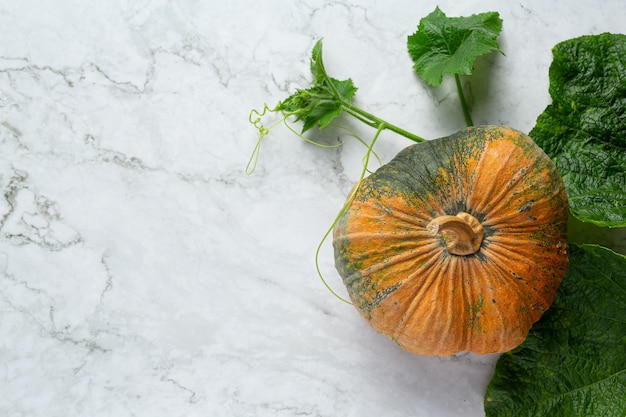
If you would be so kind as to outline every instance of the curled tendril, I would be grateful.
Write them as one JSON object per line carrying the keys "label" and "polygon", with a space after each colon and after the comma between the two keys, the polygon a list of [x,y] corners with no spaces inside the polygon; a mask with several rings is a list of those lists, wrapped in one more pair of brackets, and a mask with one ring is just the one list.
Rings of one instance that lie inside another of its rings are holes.
{"label": "curled tendril", "polygon": [[[246,173],[249,175],[255,171],[257,164],[262,140],[268,135],[273,128],[282,123],[295,135],[313,145],[325,148],[334,148],[342,146],[343,142],[336,144],[329,145],[313,141],[295,130],[291,125],[290,118],[295,117],[297,122],[298,112],[287,112],[281,109],[283,103],[279,102],[274,108],[270,108],[266,103],[261,111],[254,109],[249,113],[249,121],[258,131],[258,139],[246,167]],[[282,113],[282,118],[267,127],[263,123],[263,119],[267,113]]]}
{"label": "curled tendril", "polygon": [[265,102],[263,108],[260,113],[257,109],[252,109],[249,115],[249,122],[255,126],[259,132],[261,139],[269,133],[271,129],[266,128],[262,123],[262,119],[266,114],[267,112],[274,113],[278,112],[281,105],[280,101],[274,108],[270,108]]}
{"label": "curled tendril", "polygon": [[280,111],[281,102],[279,102],[274,108],[270,108],[265,102],[263,108],[260,112],[256,109],[252,109],[249,115],[249,122],[259,131],[258,139],[246,166],[246,174],[251,175],[255,170],[257,165],[261,143],[264,137],[268,135],[272,128],[281,122],[279,121],[267,128],[262,122],[263,117],[268,113],[276,113]]}

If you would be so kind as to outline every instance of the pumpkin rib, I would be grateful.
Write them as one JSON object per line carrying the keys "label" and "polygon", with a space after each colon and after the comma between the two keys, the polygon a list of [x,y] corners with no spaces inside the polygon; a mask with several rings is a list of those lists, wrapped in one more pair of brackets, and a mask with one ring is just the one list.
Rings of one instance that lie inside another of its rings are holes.
{"label": "pumpkin rib", "polygon": [[[554,213],[540,209],[543,207],[549,207],[554,205],[553,200],[562,193],[562,188],[554,186],[551,193],[547,193],[546,186],[554,182],[552,177],[556,174],[556,169],[547,169],[547,173],[531,176],[531,171],[526,167],[521,170],[509,188],[501,192],[501,198],[489,198],[497,203],[491,204],[484,219],[483,226],[496,227],[503,224],[512,224],[519,228],[519,223],[523,221],[542,223],[552,221],[550,215]],[[543,189],[543,198],[538,198],[536,189]],[[545,168],[538,165],[537,169]],[[480,211],[480,206],[475,208]]]}
{"label": "pumpkin rib", "polygon": [[[344,241],[361,246],[358,242],[366,242],[371,244],[373,242],[384,242],[390,246],[396,246],[389,243],[396,241],[403,243],[397,247],[404,249],[411,249],[408,253],[386,257],[384,262],[373,262],[367,268],[363,270],[363,276],[368,276],[387,267],[419,257],[440,246],[438,240],[424,233],[415,233],[421,240],[414,242],[405,240],[406,236],[391,236],[375,235],[366,232],[356,233],[354,232],[346,234],[335,240],[338,242]],[[371,259],[375,254],[379,253],[374,246],[368,250],[362,247],[358,249],[360,254],[352,260],[356,263],[362,259]],[[431,243],[424,242],[429,239]]]}
{"label": "pumpkin rib", "polygon": [[[395,282],[403,287],[409,282],[413,283],[412,288],[416,288],[427,290],[428,288],[435,280],[430,281],[429,278],[421,279],[419,278],[418,273],[420,271],[418,266],[418,268],[413,268],[413,272],[407,274],[402,278]],[[438,247],[430,248],[433,253],[430,258],[426,259],[421,265],[431,265],[428,269],[432,269],[432,259],[434,259],[440,256],[437,252]],[[407,311],[411,308],[411,304],[409,304],[404,312],[404,313],[399,314],[403,317],[407,315]],[[419,292],[414,295],[413,300],[419,302],[420,299]],[[406,265],[409,266],[415,266],[413,265]],[[410,269],[406,268],[405,271]],[[396,266],[394,265],[388,265],[391,266]],[[411,263],[414,264],[415,262]],[[396,264],[399,265],[400,263]]]}
{"label": "pumpkin rib", "polygon": [[[343,277],[344,283],[347,287],[353,288],[355,283],[364,279],[371,278],[376,278],[385,270],[389,273],[391,268],[395,273],[403,271],[416,270],[415,265],[421,257],[437,248],[438,244],[434,243],[423,247],[420,252],[411,252],[403,256],[395,256],[386,258],[385,261],[374,262],[366,267],[347,275]],[[390,282],[386,287],[397,286],[403,285],[406,281],[412,278],[408,277]],[[358,263],[361,258],[368,259],[368,253],[360,251],[360,256],[352,261]],[[375,306],[376,305],[369,305],[368,310]],[[400,265],[406,265],[400,269]],[[382,287],[381,291],[386,290]],[[380,303],[380,299],[376,304]]]}
{"label": "pumpkin rib", "polygon": [[[471,308],[467,308],[475,298],[474,289],[472,285],[465,285],[461,277],[468,277],[469,267],[471,262],[466,261],[465,257],[460,256],[450,255],[448,259],[449,266],[446,279],[449,291],[453,294],[443,298],[447,300],[447,309],[445,314],[439,314],[443,317],[449,317],[449,320],[444,320],[446,331],[442,333],[438,344],[434,351],[442,353],[446,355],[453,354],[465,350],[470,347],[474,329],[471,324],[473,319]],[[471,323],[467,325],[463,325],[463,323]]]}
{"label": "pumpkin rib", "polygon": [[[439,333],[432,335],[437,342],[432,346],[433,351],[438,351],[447,352],[451,350],[457,350],[460,344],[458,340],[463,340],[464,336],[459,334],[459,328],[458,323],[464,321],[463,319],[441,320],[442,317],[454,317],[457,310],[454,296],[448,296],[448,301],[445,303],[438,303],[438,309],[435,310],[433,316],[434,323],[440,323],[438,327]],[[454,277],[459,276],[454,272],[458,269],[459,263],[457,257],[450,257],[448,260],[448,269],[445,277],[446,285],[441,285],[435,286],[434,293],[434,298],[438,300],[445,299],[442,294],[457,286],[451,282],[458,280]],[[467,328],[461,327],[463,333],[467,333]],[[461,294],[460,298],[464,298]]]}
{"label": "pumpkin rib", "polygon": [[[432,237],[423,232],[417,230],[412,232],[403,232],[402,235],[395,235],[373,234],[370,232],[352,232],[344,234],[339,239],[348,240],[352,242],[363,240],[364,241],[370,241],[374,239],[378,241],[384,242],[403,241],[405,247],[419,247],[424,246],[419,243],[419,239],[432,238]],[[406,242],[402,239],[415,239],[415,241]]]}
{"label": "pumpkin rib", "polygon": [[523,278],[522,275],[517,274],[522,271],[515,271],[512,269],[503,268],[502,265],[517,264],[528,266],[535,257],[532,253],[525,255],[523,254],[527,252],[525,245],[513,248],[508,247],[508,245],[498,244],[492,244],[485,248],[484,249],[484,255],[493,265],[497,266],[500,273],[499,276],[506,282],[513,284],[520,280],[510,273],[513,272]]}
{"label": "pumpkin rib", "polygon": [[506,240],[515,240],[517,243],[521,240],[527,239],[528,235],[534,233],[538,233],[545,229],[545,224],[538,224],[533,221],[529,221],[528,223],[524,224],[507,227],[506,228],[499,226],[501,223],[492,224],[494,223],[484,224],[484,226],[492,229],[497,228],[499,233],[491,235],[489,241],[494,243]]}
{"label": "pumpkin rib", "polygon": [[362,276],[367,277],[371,276],[387,268],[393,267],[403,263],[407,263],[412,260],[414,260],[425,252],[419,253],[410,252],[406,254],[400,254],[388,257],[384,262],[380,262],[373,264],[368,267],[362,272]]}
{"label": "pumpkin rib", "polygon": [[492,236],[484,247],[499,247],[505,249],[509,252],[509,256],[518,257],[525,260],[527,264],[529,259],[533,259],[538,257],[535,252],[539,248],[548,248],[559,243],[557,242],[549,242],[552,239],[545,228],[536,228],[535,232],[542,235],[542,238],[548,242],[525,241],[516,236],[516,233],[509,232],[505,235]]}
{"label": "pumpkin rib", "polygon": [[481,335],[473,334],[471,339],[466,342],[467,350],[481,354],[485,354],[503,351],[504,350],[502,341],[506,339],[502,337],[505,333],[503,309],[494,305],[493,300],[499,298],[495,293],[495,287],[485,281],[491,281],[491,277],[485,277],[484,273],[480,278],[482,282],[475,285],[484,289],[487,293],[481,293],[484,302],[490,307],[487,315],[491,318],[486,338],[481,338]]}
{"label": "pumpkin rib", "polygon": [[[433,286],[441,276],[446,276],[446,271],[449,267],[449,263],[443,261],[440,265],[432,265],[424,276],[418,278],[420,284],[412,299],[401,314],[401,319],[397,322],[393,332],[393,339],[402,345],[405,338],[411,339],[414,337],[408,332],[414,328],[408,326],[400,327],[407,322],[415,321],[419,316],[420,328],[433,329],[432,320],[437,321],[438,313],[437,307],[428,309],[424,304],[424,300],[429,298],[427,296]],[[443,267],[443,271],[437,271],[435,266]],[[433,259],[441,255],[437,253],[432,256]],[[409,349],[414,343],[405,344]],[[413,281],[409,275],[407,281]],[[421,310],[426,310],[427,314],[423,314]],[[435,285],[435,292],[438,288]]]}
{"label": "pumpkin rib", "polygon": [[529,227],[540,227],[546,224],[552,223],[554,214],[563,208],[555,206],[554,200],[560,200],[560,192],[556,191],[543,199],[521,199],[515,204],[511,204],[507,207],[496,208],[490,211],[483,221],[483,226],[499,228],[505,227],[507,230],[524,228]]}
{"label": "pumpkin rib", "polygon": [[[411,197],[415,202],[416,207],[429,207],[429,211],[431,216],[446,214],[445,205],[445,201],[447,196],[443,195],[438,187],[434,186],[437,182],[441,175],[440,167],[446,163],[447,158],[444,153],[449,153],[450,149],[442,148],[443,152],[439,152],[438,146],[433,146],[437,142],[423,142],[425,143],[410,146],[399,153],[397,157],[390,163],[392,169],[388,176],[396,175],[393,181],[411,191]],[[395,165],[403,165],[409,164],[423,168],[417,172],[395,167]],[[422,153],[417,154],[411,151],[417,148],[422,149]],[[436,168],[434,169],[429,168],[432,163]],[[413,210],[419,213],[419,210]]]}
{"label": "pumpkin rib", "polygon": [[[360,209],[361,211],[360,217],[361,221],[368,220],[379,220],[383,212],[385,216],[385,222],[388,223],[390,219],[396,219],[408,226],[419,228],[422,228],[429,220],[428,216],[424,215],[420,216],[420,213],[413,209],[411,210],[403,211],[399,208],[392,210],[387,210],[379,204],[375,204],[370,202],[360,202],[352,209]],[[365,214],[363,213],[373,212],[378,214]]]}
{"label": "pumpkin rib", "polygon": [[[472,192],[474,186],[477,173],[475,166],[471,166],[466,161],[469,159],[474,160],[472,151],[468,151],[463,160],[459,161],[458,155],[453,158],[453,163],[450,168],[450,171],[458,173],[452,178],[450,189],[451,194],[456,201],[462,201],[465,207],[458,207],[453,211],[460,212],[467,212],[471,207],[468,197]],[[475,164],[478,165],[480,159],[480,155],[476,155]],[[449,213],[452,215],[456,215],[458,213]],[[461,153],[461,150],[456,151]]]}
{"label": "pumpkin rib", "polygon": [[[468,338],[468,328],[459,325],[467,321],[468,310],[459,307],[465,305],[467,300],[471,299],[471,295],[459,293],[458,288],[465,288],[458,283],[459,270],[465,264],[458,256],[450,256],[445,258],[440,265],[441,272],[434,271],[432,283],[438,282],[441,284],[427,287],[424,292],[415,298],[417,302],[416,307],[404,314],[414,319],[419,316],[423,333],[420,342],[431,347],[430,351],[413,347],[409,349],[418,353],[431,355],[436,354],[442,354],[449,355],[463,350],[464,343]],[[435,308],[429,308],[418,301],[425,299],[447,300],[446,304],[438,303]],[[442,320],[442,317],[453,317],[453,320]]]}
{"label": "pumpkin rib", "polygon": [[[430,212],[428,216],[424,216],[423,218],[427,223],[430,219],[428,218],[434,216],[434,214],[441,215],[445,214],[444,205],[437,201],[438,199],[432,197],[437,194],[432,190],[422,190],[420,193],[420,190],[414,187],[411,187],[413,193],[411,197],[415,200],[415,204],[419,207],[423,207],[425,206],[430,208]],[[419,183],[420,180],[413,178],[410,173],[409,175],[414,183]],[[419,215],[421,211],[413,209],[413,211]]]}
{"label": "pumpkin rib", "polygon": [[428,265],[425,272],[417,269],[407,274],[400,282],[405,286],[411,286],[411,288],[417,291],[412,298],[411,303],[407,305],[404,311],[400,315],[403,317],[409,316],[413,313],[409,312],[416,306],[414,303],[419,303],[420,299],[420,294],[428,289],[428,288],[436,279],[437,272],[435,268],[437,262],[433,262],[433,260],[437,260],[441,255],[441,251],[439,247],[432,250],[431,256],[424,261],[421,265]]}
{"label": "pumpkin rib", "polygon": [[[533,311],[533,305],[535,300],[530,300],[526,297],[519,283],[523,282],[530,286],[531,284],[530,278],[525,276],[519,275],[520,271],[508,270],[501,265],[511,263],[511,257],[516,255],[516,252],[511,250],[506,254],[502,254],[492,248],[488,255],[493,266],[500,271],[499,277],[510,285],[507,286],[513,289],[516,295],[515,299],[523,301],[523,304],[520,304],[520,308],[526,308],[529,312]],[[538,318],[528,315],[531,319],[531,324],[535,322]],[[520,262],[528,263],[529,261],[521,257]],[[520,278],[516,278],[514,274],[518,274]],[[540,293],[536,293],[536,298]],[[546,302],[546,299],[540,301]]]}
{"label": "pumpkin rib", "polygon": [[[510,214],[512,215],[494,216],[490,216],[483,221],[483,226],[488,228],[500,230],[502,234],[506,233],[509,234],[517,234],[522,233],[529,234],[540,231],[541,229],[545,227],[548,222],[544,221],[540,218]],[[504,225],[516,223],[511,226],[504,226]],[[534,216],[533,212],[530,216]]]}
{"label": "pumpkin rib", "polygon": [[[429,217],[420,213],[414,209],[403,211],[401,206],[393,210],[384,212],[393,219],[396,219],[408,225],[414,226],[422,229],[429,220]],[[408,205],[407,208],[411,208]]]}
{"label": "pumpkin rib", "polygon": [[[496,166],[496,172],[493,172],[492,167],[495,164],[490,159],[494,157],[486,148],[480,158],[478,165],[476,169],[478,173],[475,177],[474,182],[480,184],[480,188],[474,186],[468,194],[468,204],[475,210],[480,213],[493,212],[499,209],[501,205],[506,202],[506,197],[510,195],[512,186],[518,183],[519,180],[514,183],[509,182],[506,187],[502,183],[502,179],[511,176],[507,174],[511,167],[511,161],[515,155],[511,152],[505,154],[499,158],[499,162]],[[521,174],[520,179],[524,177],[524,169],[520,168],[516,174]],[[481,191],[476,191],[476,187]]]}
{"label": "pumpkin rib", "polygon": [[[503,287],[499,281],[506,275],[504,270],[498,262],[490,261],[479,276],[474,278],[478,282],[474,285],[482,289],[500,288],[497,294],[491,294],[489,298],[485,292],[481,293],[482,303],[486,303],[490,307],[489,312],[484,314],[488,319],[488,323],[484,323],[485,334],[473,333],[471,338],[467,343],[467,349],[473,352],[481,354],[497,353],[508,350],[517,345],[522,340],[515,334],[524,335],[530,326],[530,320],[516,320],[518,325],[512,325],[510,319],[505,321],[505,317],[520,317],[514,303],[504,302],[489,305],[490,300],[503,298],[507,300],[519,298],[523,295],[516,285]],[[505,343],[512,338],[516,341],[512,343]],[[507,337],[503,338],[504,333]]]}
{"label": "pumpkin rib", "polygon": [[464,263],[466,269],[462,272],[466,277],[470,276],[471,278],[464,287],[467,295],[463,305],[466,305],[466,312],[469,316],[466,336],[463,345],[465,350],[477,353],[493,353],[502,349],[500,344],[494,345],[493,340],[499,340],[499,336],[493,337],[502,333],[502,315],[500,312],[500,308],[490,304],[490,300],[494,299],[494,294],[489,292],[490,288],[495,288],[493,284],[493,271],[491,271],[490,265],[480,262],[478,267],[475,265],[476,257],[468,262]]}
{"label": "pumpkin rib", "polygon": [[[471,303],[474,299],[474,290],[472,285],[463,285],[467,283],[462,282],[460,286],[463,289],[462,304],[464,308],[462,310],[466,318],[460,322],[463,323],[470,323],[465,326],[458,326],[464,331],[460,337],[463,342],[462,346],[472,347],[471,341],[473,336],[472,310],[465,308],[465,305],[471,305]],[[459,277],[471,277],[472,275],[467,269],[468,264],[458,257],[454,258],[461,267],[461,271],[457,273]],[[465,350],[465,348],[460,348],[461,350]],[[459,319],[455,318],[453,319],[457,320]],[[458,348],[454,350],[459,350]]]}

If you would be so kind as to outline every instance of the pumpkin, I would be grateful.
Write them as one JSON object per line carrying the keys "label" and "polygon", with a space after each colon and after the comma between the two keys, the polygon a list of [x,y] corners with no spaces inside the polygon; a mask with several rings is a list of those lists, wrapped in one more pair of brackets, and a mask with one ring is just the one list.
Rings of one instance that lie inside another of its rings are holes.
{"label": "pumpkin", "polygon": [[335,262],[353,304],[374,329],[395,341],[402,349],[419,354],[444,356],[465,352],[484,354],[508,351],[517,346],[525,339],[530,328],[550,306],[567,269],[569,259],[567,237],[568,204],[562,180],[554,164],[529,136],[507,127],[482,126],[468,128],[450,136],[413,145],[403,150],[391,161],[363,180],[333,231]]}

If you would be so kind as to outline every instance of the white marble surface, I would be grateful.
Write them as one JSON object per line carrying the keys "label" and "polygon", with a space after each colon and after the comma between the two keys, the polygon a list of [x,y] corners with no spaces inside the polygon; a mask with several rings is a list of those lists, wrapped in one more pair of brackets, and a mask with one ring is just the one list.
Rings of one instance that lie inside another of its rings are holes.
{"label": "white marble surface", "polygon": [[[279,128],[264,143],[256,174],[247,177],[243,171],[257,135],[247,121],[249,109],[275,102],[309,81],[308,57],[315,40],[324,37],[326,68],[337,78],[351,77],[359,88],[358,101],[377,115],[428,138],[444,136],[464,126],[450,83],[432,91],[415,79],[405,48],[406,37],[437,4],[451,17],[496,9],[505,22],[500,42],[506,57],[495,54],[479,60],[472,83],[475,122],[506,124],[527,132],[549,101],[547,72],[554,43],[579,35],[623,31],[624,1],[495,1],[321,1],[103,1],[1,0],[0,5],[0,397],[0,415],[12,417],[135,416],[373,416],[482,416],[482,398],[497,356],[464,355],[448,359],[407,354],[368,327],[353,308],[334,299],[315,275],[314,250],[357,176],[364,148],[351,142],[342,149],[329,151],[309,146]],[[321,267],[332,287],[343,294],[328,242],[323,246]],[[376,150],[387,161],[408,142],[386,133]]]}

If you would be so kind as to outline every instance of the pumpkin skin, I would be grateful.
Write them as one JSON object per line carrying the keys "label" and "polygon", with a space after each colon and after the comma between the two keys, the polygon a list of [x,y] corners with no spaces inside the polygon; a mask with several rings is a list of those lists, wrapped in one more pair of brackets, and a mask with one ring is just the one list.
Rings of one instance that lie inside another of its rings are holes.
{"label": "pumpkin skin", "polygon": [[[554,164],[530,137],[516,130],[499,126],[469,127],[451,136],[413,145],[403,150],[391,161],[363,180],[351,202],[334,227],[333,236],[335,263],[355,307],[374,329],[395,341],[401,348],[418,354],[444,356],[465,352],[484,354],[509,351],[520,344],[526,337],[530,328],[551,305],[568,266],[567,221],[569,209],[562,180]],[[483,236],[475,253],[460,255],[449,252],[447,245],[449,237],[442,233],[433,234],[433,221],[444,216],[455,216],[462,211],[479,222]]]}

